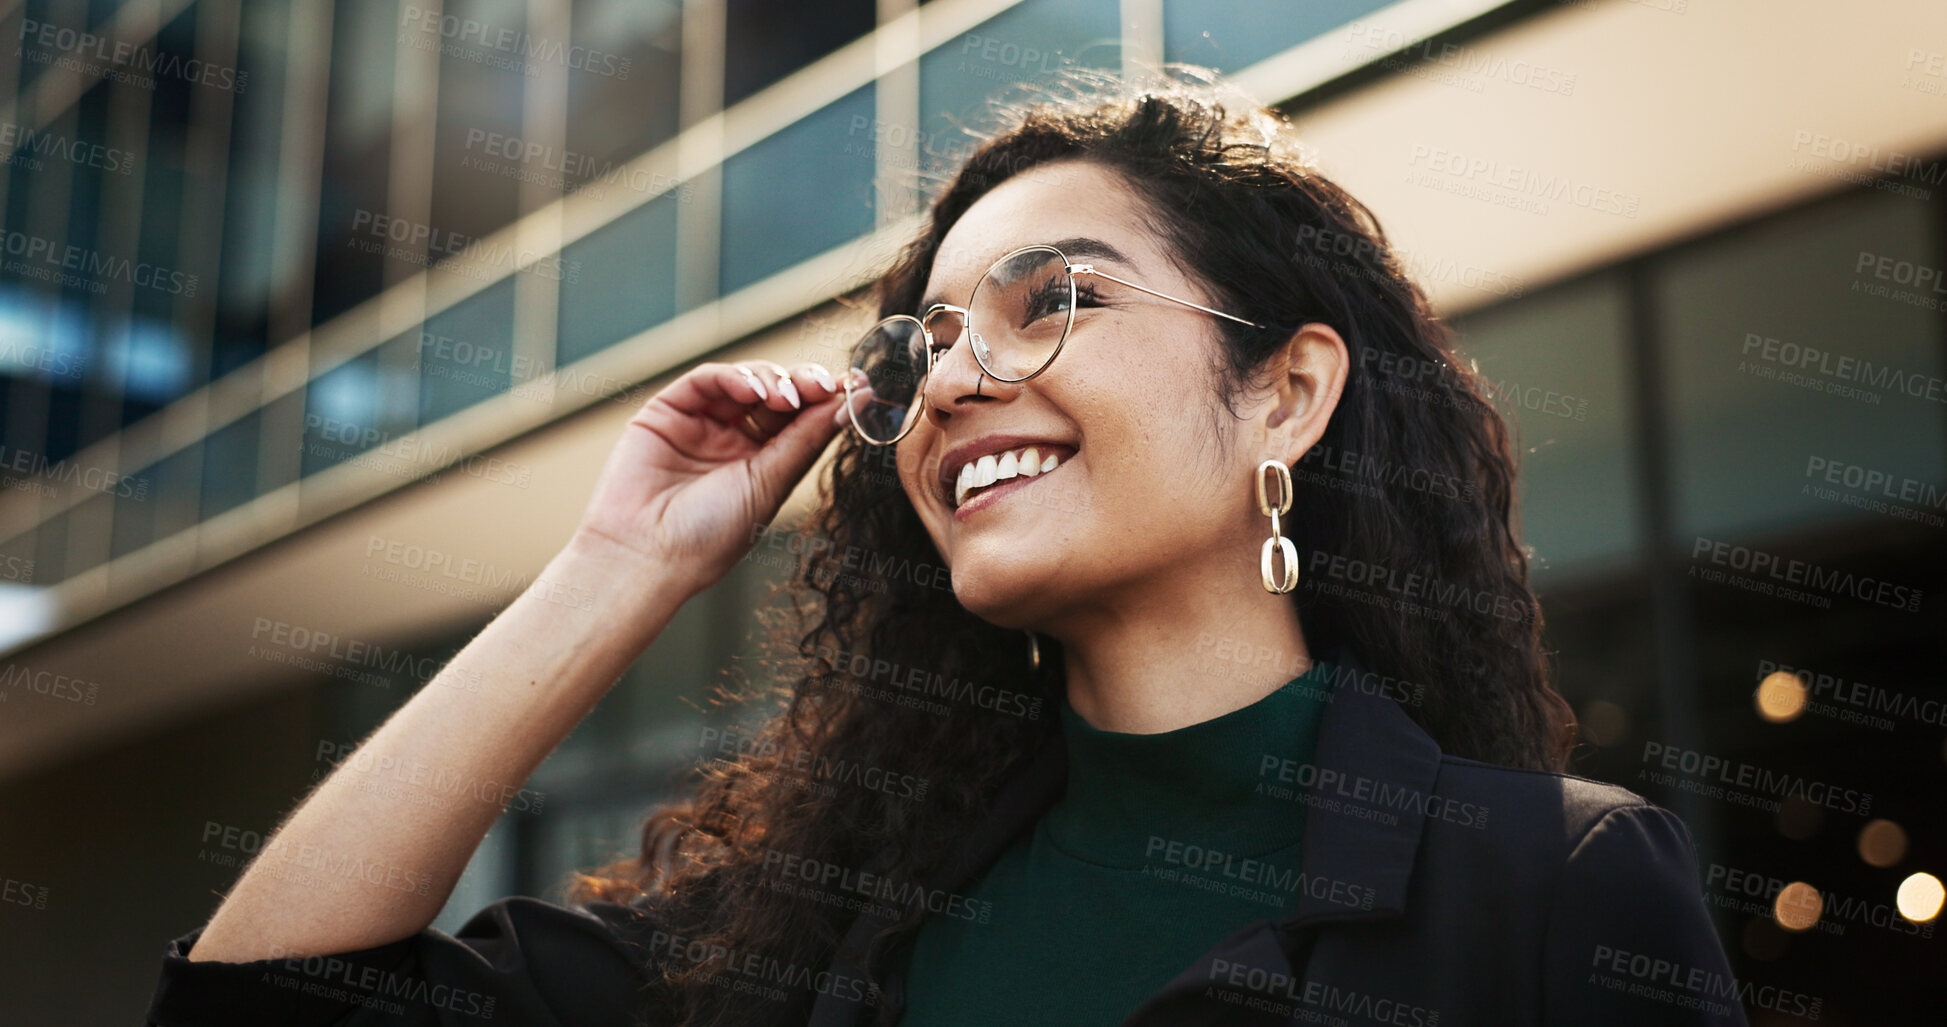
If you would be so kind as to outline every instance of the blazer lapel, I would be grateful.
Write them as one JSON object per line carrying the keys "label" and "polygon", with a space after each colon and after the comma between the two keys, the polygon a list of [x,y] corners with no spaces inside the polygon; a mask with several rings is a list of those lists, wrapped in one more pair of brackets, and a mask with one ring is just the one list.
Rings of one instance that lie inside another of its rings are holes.
{"label": "blazer lapel", "polygon": [[[1333,700],[1323,717],[1313,767],[1293,769],[1291,788],[1303,788],[1313,796],[1307,807],[1302,857],[1305,876],[1293,915],[1283,922],[1288,927],[1332,920],[1374,918],[1402,915],[1429,802],[1440,770],[1442,752],[1432,738],[1408,716],[1382,684],[1390,680],[1369,671],[1355,655],[1343,651],[1334,666]],[[1384,814],[1369,817],[1352,814],[1354,809]]]}

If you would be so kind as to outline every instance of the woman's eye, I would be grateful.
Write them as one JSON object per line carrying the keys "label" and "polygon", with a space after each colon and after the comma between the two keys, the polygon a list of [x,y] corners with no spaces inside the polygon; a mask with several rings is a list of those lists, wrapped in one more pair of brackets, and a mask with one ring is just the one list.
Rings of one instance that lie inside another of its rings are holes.
{"label": "woman's eye", "polygon": [[1049,279],[1030,293],[1026,309],[1025,322],[1030,323],[1043,317],[1063,312],[1066,308],[1068,293],[1066,283],[1055,279]]}
{"label": "woman's eye", "polygon": [[[1055,277],[1031,292],[1025,305],[1023,324],[1028,324],[1047,316],[1060,316],[1067,310],[1070,298],[1068,283]],[[1100,298],[1094,286],[1077,283],[1073,295],[1076,309],[1101,306]]]}

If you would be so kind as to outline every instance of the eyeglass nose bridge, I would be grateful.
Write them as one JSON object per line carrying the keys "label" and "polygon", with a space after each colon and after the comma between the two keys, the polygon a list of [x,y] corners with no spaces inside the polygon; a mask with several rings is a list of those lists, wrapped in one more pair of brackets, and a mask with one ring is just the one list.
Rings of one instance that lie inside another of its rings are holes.
{"label": "eyeglass nose bridge", "polygon": [[[994,375],[986,369],[993,360],[993,354],[985,338],[973,327],[967,307],[950,304],[932,304],[919,318],[919,323],[927,335],[927,378],[921,384],[920,396],[925,399],[925,391],[938,371],[938,366],[963,338],[973,347],[973,362],[976,371],[987,379]],[[938,341],[933,327],[941,314],[950,314],[959,320],[960,325],[951,340]]]}
{"label": "eyeglass nose bridge", "polygon": [[968,318],[967,308],[945,303],[936,303],[923,312],[919,319],[922,328],[928,337],[929,350],[936,344],[933,337],[937,334],[934,327],[942,314],[951,314],[958,318],[960,330],[955,333],[955,337],[940,348],[950,348],[953,343],[958,341],[959,335],[965,332]]}
{"label": "eyeglass nose bridge", "polygon": [[[919,319],[928,339],[928,355],[926,379],[919,394],[924,395],[924,385],[931,383],[939,361],[963,338],[967,339],[974,353],[977,367],[981,374],[998,382],[1013,384],[1026,379],[1010,379],[996,377],[991,369],[994,357],[988,341],[971,325],[969,309],[948,304],[936,304],[923,314]],[[937,315],[951,313],[959,318],[959,329],[954,338],[941,345],[934,340],[933,324]]]}
{"label": "eyeglass nose bridge", "polygon": [[[968,308],[940,302],[927,309],[919,319],[927,341],[927,381],[930,382],[940,360],[963,338],[968,339],[976,355],[976,361],[984,373],[991,354],[985,339],[971,328]],[[938,339],[935,327],[941,315],[950,314],[957,318],[958,327],[951,337],[943,342]]]}

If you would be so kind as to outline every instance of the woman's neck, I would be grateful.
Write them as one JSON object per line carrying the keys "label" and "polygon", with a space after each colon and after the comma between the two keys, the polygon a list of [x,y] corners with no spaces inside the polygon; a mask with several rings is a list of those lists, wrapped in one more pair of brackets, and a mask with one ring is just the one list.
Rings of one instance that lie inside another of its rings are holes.
{"label": "woman's neck", "polygon": [[1178,580],[1150,585],[1115,602],[1094,604],[1056,633],[1063,645],[1067,693],[1071,707],[1096,729],[1135,734],[1159,733],[1206,721],[1254,703],[1308,670],[1313,661],[1291,596],[1270,594],[1253,578],[1244,589],[1228,574],[1224,582]]}

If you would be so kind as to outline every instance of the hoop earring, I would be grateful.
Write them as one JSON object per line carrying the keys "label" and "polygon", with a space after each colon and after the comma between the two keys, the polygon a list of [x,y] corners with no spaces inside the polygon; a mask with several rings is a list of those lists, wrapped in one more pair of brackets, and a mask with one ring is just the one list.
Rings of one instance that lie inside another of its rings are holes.
{"label": "hoop earring", "polygon": [[[1297,556],[1293,542],[1282,535],[1280,515],[1289,511],[1292,504],[1293,487],[1288,468],[1279,460],[1265,460],[1258,468],[1254,476],[1257,502],[1261,512],[1271,519],[1271,534],[1264,542],[1261,552],[1261,571],[1263,584],[1267,591],[1276,594],[1287,594],[1295,588],[1298,580]],[[1277,484],[1277,496],[1275,501],[1267,495],[1265,474],[1267,470],[1274,471]],[[1274,548],[1283,556],[1283,574],[1276,579],[1273,574],[1273,554]]]}
{"label": "hoop earring", "polygon": [[1031,671],[1039,671],[1041,664],[1041,655],[1038,642],[1038,637],[1033,631],[1026,631],[1030,644],[1030,652],[1029,656]]}

